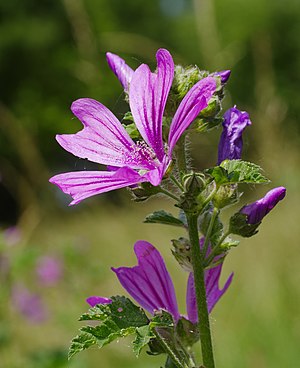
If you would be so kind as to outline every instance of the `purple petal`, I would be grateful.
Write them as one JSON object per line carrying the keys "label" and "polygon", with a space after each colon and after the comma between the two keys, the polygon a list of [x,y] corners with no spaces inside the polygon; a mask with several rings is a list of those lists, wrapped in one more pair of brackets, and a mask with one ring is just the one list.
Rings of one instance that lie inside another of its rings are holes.
{"label": "purple petal", "polygon": [[138,265],[132,268],[128,267],[112,268],[112,269],[116,274],[120,282],[127,292],[146,310],[153,314],[157,310],[163,309],[171,313],[177,321],[179,318],[179,314],[174,287],[170,276],[166,268],[163,258],[153,245],[145,241],[137,241],[134,247],[134,250],[138,260]]}
{"label": "purple petal", "polygon": [[172,57],[167,50],[161,49],[156,53],[157,63],[157,73],[152,73],[147,65],[143,64],[136,70],[132,78],[130,86],[129,97],[130,106],[134,121],[140,133],[149,146],[153,149],[159,161],[162,161],[164,154],[164,146],[162,138],[162,119],[167,99],[172,83],[174,75],[174,65]]}
{"label": "purple petal", "polygon": [[201,80],[194,85],[189,91],[183,99],[180,104],[176,112],[170,127],[169,138],[169,155],[171,156],[172,151],[178,140],[184,132],[199,114],[203,109],[207,107],[208,103],[216,89],[216,80],[212,77],[208,77]]}
{"label": "purple petal", "polygon": [[[229,276],[224,286],[220,291],[219,286],[219,281],[222,268],[222,264],[219,265],[211,269],[205,270],[205,281],[207,302],[208,312],[210,313],[215,305],[228,288],[232,281],[233,273]],[[188,319],[193,323],[198,322],[198,318],[196,298],[194,280],[193,272],[192,274],[191,272],[188,279],[186,300]]]}
{"label": "purple petal", "polygon": [[214,75],[219,76],[221,79],[221,83],[224,84],[227,82],[230,76],[231,72],[231,70],[226,70],[222,71],[214,73]]}
{"label": "purple petal", "polygon": [[64,149],[78,157],[90,160],[97,163],[121,167],[126,166],[136,169],[151,169],[156,166],[151,158],[151,153],[142,151],[133,141],[116,117],[103,105],[99,102],[92,99],[85,98],[77,100],[73,103],[71,108],[73,113],[84,125],[84,129],[75,134],[57,135],[57,141]]}
{"label": "purple petal", "polygon": [[245,128],[249,125],[251,125],[251,122],[248,113],[243,111],[238,110],[235,106],[226,111],[224,115],[223,130],[220,140],[219,144],[218,153],[218,164],[220,164],[223,160],[228,159],[230,160],[235,159],[240,159],[243,145],[242,134]]}
{"label": "purple petal", "polygon": [[129,89],[129,85],[131,81],[134,71],[134,70],[129,67],[122,58],[119,57],[119,56],[109,52],[106,55],[107,61],[110,68],[114,73],[117,77],[122,85],[126,93],[127,92],[128,94]]}
{"label": "purple petal", "polygon": [[117,171],[86,171],[72,172],[60,174],[53,177],[48,181],[58,186],[63,192],[72,196],[73,200],[70,204],[71,205],[77,204],[84,199],[98,194],[125,187],[145,181],[146,181],[146,178],[141,177],[138,173],[131,169],[127,168],[121,168]]}
{"label": "purple petal", "polygon": [[250,224],[257,224],[275,207],[277,203],[285,197],[286,193],[286,188],[282,187],[278,187],[271,190],[262,198],[250,204],[243,207],[240,212],[247,215],[247,222]]}
{"label": "purple petal", "polygon": [[86,302],[92,307],[96,306],[98,304],[108,304],[112,303],[112,300],[108,298],[97,296],[91,296],[86,299]]}

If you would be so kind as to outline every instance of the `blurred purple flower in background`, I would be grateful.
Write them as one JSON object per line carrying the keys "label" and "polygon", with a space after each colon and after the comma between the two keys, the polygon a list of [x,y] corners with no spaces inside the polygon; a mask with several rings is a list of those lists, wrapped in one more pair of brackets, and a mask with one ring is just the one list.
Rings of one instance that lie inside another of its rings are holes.
{"label": "blurred purple flower in background", "polygon": [[256,224],[262,221],[263,218],[275,207],[277,203],[285,197],[286,193],[286,188],[282,187],[278,187],[271,190],[262,198],[254,202],[243,207],[239,212],[247,215],[247,222],[250,224]]}
{"label": "blurred purple flower in background", "polygon": [[248,113],[243,111],[238,110],[235,106],[226,111],[224,115],[223,127],[223,131],[221,135],[218,150],[218,164],[220,164],[223,160],[227,159],[231,160],[236,159],[240,159],[242,151],[243,143],[242,134],[245,128],[249,125],[251,125],[251,122]]}
{"label": "blurred purple flower in background", "polygon": [[59,259],[52,256],[43,256],[39,258],[37,262],[36,271],[39,281],[44,285],[50,286],[55,284],[62,278],[63,272],[63,268],[62,261]]}
{"label": "blurred purple flower in background", "polygon": [[20,284],[16,284],[12,289],[12,303],[15,308],[25,317],[31,322],[36,323],[40,323],[46,320],[48,315],[45,306],[42,301],[39,295],[32,293],[24,286]]}
{"label": "blurred purple flower in background", "polygon": [[4,240],[7,245],[12,246],[20,242],[21,238],[21,229],[16,226],[12,226],[4,230],[3,234]]}
{"label": "blurred purple flower in background", "polygon": [[[166,268],[164,260],[156,248],[146,241],[137,241],[134,247],[134,250],[138,260],[138,265],[133,267],[128,267],[112,268],[125,290],[146,310],[152,314],[161,309],[165,310],[172,314],[176,322],[181,317],[178,308],[174,286],[171,278]],[[219,290],[219,280],[222,268],[222,264],[221,264],[209,270],[205,271],[205,279],[209,312],[213,309],[214,306],[230,285],[233,274],[228,278],[223,289]],[[196,323],[198,319],[197,314],[193,274],[191,273],[188,280],[186,301],[187,307],[188,318],[192,323]],[[86,300],[92,306],[109,303],[112,300],[106,298],[93,296]]]}
{"label": "blurred purple flower in background", "polygon": [[[144,141],[134,142],[116,117],[101,103],[87,98],[79,99],[73,103],[71,109],[74,114],[84,124],[84,129],[75,134],[57,135],[56,139],[63,148],[76,156],[98,163],[117,167],[117,171],[82,171],[59,174],[51,178],[50,182],[57,185],[62,191],[72,196],[73,200],[70,205],[76,204],[88,197],[123,187],[127,187],[144,182],[149,182],[155,186],[159,185],[172,159],[172,152],[178,140],[184,132],[198,115],[202,109],[206,108],[216,89],[216,80],[212,77],[208,77],[201,80],[192,87],[181,102],[171,122],[167,145],[163,142],[162,133],[162,127],[164,111],[174,75],[174,63],[171,55],[167,50],[161,49],[157,51],[157,71],[153,74],[147,65],[143,64],[138,67],[131,77],[129,93],[129,102],[134,121]],[[123,70],[126,76],[128,71],[123,65],[114,66],[114,70],[122,70],[121,83],[126,85]]]}

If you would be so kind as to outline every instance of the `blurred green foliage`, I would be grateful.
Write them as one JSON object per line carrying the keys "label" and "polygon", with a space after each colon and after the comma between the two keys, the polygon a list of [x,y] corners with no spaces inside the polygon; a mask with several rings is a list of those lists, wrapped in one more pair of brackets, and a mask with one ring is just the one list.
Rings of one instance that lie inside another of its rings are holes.
{"label": "blurred green foliage", "polygon": [[[159,366],[160,362],[145,355],[138,361],[131,354],[128,341],[118,343],[101,351],[90,351],[67,363],[67,347],[79,324],[75,320],[86,308],[84,297],[95,294],[110,295],[122,291],[109,270],[110,265],[133,265],[132,245],[139,238],[153,241],[170,261],[169,238],[175,238],[177,230],[154,229],[152,224],[137,226],[145,215],[161,206],[161,201],[138,206],[123,198],[119,191],[89,200],[75,208],[67,208],[68,199],[47,182],[54,173],[96,167],[90,163],[76,158],[61,149],[54,139],[55,134],[76,132],[81,126],[68,109],[72,101],[81,97],[95,98],[110,108],[120,119],[127,110],[120,85],[106,64],[105,51],[121,54],[133,68],[145,61],[155,68],[155,51],[162,46],[171,51],[176,63],[198,64],[200,68],[211,70],[232,69],[224,109],[235,104],[241,109],[249,111],[253,124],[245,136],[244,158],[259,163],[274,183],[287,186],[288,195],[284,205],[267,222],[249,244],[241,245],[226,262],[226,270],[236,272],[234,284],[213,313],[217,360],[221,368],[284,367],[297,368],[299,364],[300,321],[298,312],[300,299],[297,241],[299,236],[298,213],[300,175],[299,171],[300,95],[298,91],[300,62],[300,9],[298,0],[255,0],[248,2],[241,0],[126,0],[55,0],[0,1],[0,174],[0,223],[4,228],[15,223],[22,232],[21,240],[14,245],[3,244],[0,249],[0,256],[10,261],[9,281],[1,271],[1,291],[0,366],[6,368],[95,367],[146,367]],[[50,310],[50,320],[33,326],[18,313],[11,300],[11,281],[21,281],[40,294]],[[64,280],[56,287],[44,289],[38,285],[34,271],[37,256],[49,253],[58,254],[65,262]],[[215,165],[217,155],[216,149],[220,131],[216,130],[207,135],[199,135],[195,141],[195,166],[202,168]],[[184,299],[185,276],[174,270],[176,266],[169,262],[169,267],[177,277],[178,294]],[[175,210],[166,205],[168,211]]]}

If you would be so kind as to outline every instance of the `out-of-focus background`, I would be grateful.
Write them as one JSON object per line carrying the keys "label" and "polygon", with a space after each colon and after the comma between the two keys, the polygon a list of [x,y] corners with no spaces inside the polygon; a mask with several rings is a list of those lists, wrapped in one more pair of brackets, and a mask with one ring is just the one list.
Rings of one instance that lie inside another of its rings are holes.
{"label": "out-of-focus background", "polygon": [[[232,271],[236,273],[231,287],[212,313],[212,319],[217,365],[223,368],[299,368],[300,354],[299,188],[300,184],[299,158],[300,108],[299,80],[300,58],[300,9],[298,0],[151,0],[94,0],[0,1],[0,174],[0,222],[1,228],[0,251],[0,364],[2,368],[117,367],[158,367],[163,361],[162,357],[148,358],[144,352],[138,361],[130,349],[131,340],[118,341],[100,350],[94,349],[82,353],[67,362],[66,354],[70,339],[75,336],[80,325],[76,318],[88,309],[84,299],[91,295],[108,296],[123,292],[109,267],[136,264],[132,246],[137,239],[145,239],[153,243],[163,254],[174,280],[183,314],[186,276],[177,266],[170,255],[170,239],[183,235],[182,231],[157,225],[142,224],[142,220],[151,210],[163,208],[177,214],[170,201],[153,200],[140,204],[132,203],[128,190],[122,190],[89,199],[74,207],[68,207],[69,198],[47,182],[49,177],[59,172],[98,168],[92,164],[68,154],[55,141],[55,133],[75,133],[82,127],[68,109],[72,101],[81,97],[95,98],[105,104],[120,118],[127,108],[121,86],[106,64],[105,51],[118,53],[134,68],[144,61],[155,67],[155,51],[162,46],[169,49],[177,64],[196,64],[209,71],[232,69],[223,108],[229,108],[234,104],[250,113],[253,124],[245,133],[244,159],[251,160],[263,166],[273,184],[257,188],[245,188],[243,202],[257,199],[273,186],[283,185],[287,187],[287,197],[263,222],[259,234],[250,239],[243,239],[240,246],[232,251],[225,264],[223,279]],[[193,153],[195,166],[201,169],[215,164],[220,128],[196,139]],[[239,207],[227,211],[227,216]]]}

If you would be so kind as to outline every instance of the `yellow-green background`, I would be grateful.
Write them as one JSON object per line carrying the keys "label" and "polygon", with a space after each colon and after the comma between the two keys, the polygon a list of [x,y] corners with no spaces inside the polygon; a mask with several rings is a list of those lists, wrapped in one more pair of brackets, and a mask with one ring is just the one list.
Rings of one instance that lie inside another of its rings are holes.
{"label": "yellow-green background", "polygon": [[[223,279],[232,271],[236,272],[232,285],[211,315],[217,365],[221,368],[297,368],[300,364],[300,322],[299,189],[299,130],[300,8],[297,0],[254,0],[250,2],[239,0],[126,0],[91,0],[0,1],[0,76],[1,80],[0,115],[0,222],[2,231],[16,225],[21,232],[21,240],[10,247],[2,235],[1,256],[9,260],[11,267],[9,274],[1,273],[0,296],[0,366],[4,368],[105,367],[159,367],[163,360],[143,354],[138,361],[130,350],[130,339],[118,341],[99,351],[95,348],[80,354],[67,363],[66,353],[69,342],[80,326],[77,317],[87,309],[84,299],[90,295],[108,296],[123,292],[109,267],[136,264],[132,246],[137,239],[145,239],[156,245],[166,258],[168,268],[173,276],[182,313],[185,308],[184,302],[186,275],[177,267],[170,254],[170,239],[184,234],[179,230],[158,225],[142,225],[142,219],[152,210],[164,208],[176,214],[171,201],[158,199],[139,204],[133,203],[125,190],[92,198],[75,207],[67,207],[69,199],[48,183],[49,176],[65,171],[98,168],[92,164],[74,157],[61,149],[54,139],[55,134],[76,132],[81,127],[68,109],[72,101],[80,97],[96,98],[106,105],[120,118],[127,108],[118,82],[105,63],[105,51],[121,54],[133,68],[145,61],[155,68],[155,51],[162,46],[169,49],[178,64],[198,64],[201,68],[211,70],[232,69],[223,108],[237,104],[238,108],[249,111],[253,125],[246,130],[243,157],[264,166],[266,175],[273,180],[270,186],[244,188],[244,201],[255,200],[273,186],[283,185],[287,187],[287,198],[263,221],[259,234],[250,239],[243,239],[240,246],[232,251],[224,264]],[[11,298],[11,286],[20,282],[41,295],[49,310],[49,320],[40,324],[32,324],[17,312]],[[55,287],[41,287],[36,278],[35,267],[39,255],[57,256],[64,261],[64,277]],[[195,167],[201,169],[215,164],[220,129],[194,138],[193,153]],[[225,211],[224,218],[228,217],[233,209]]]}

